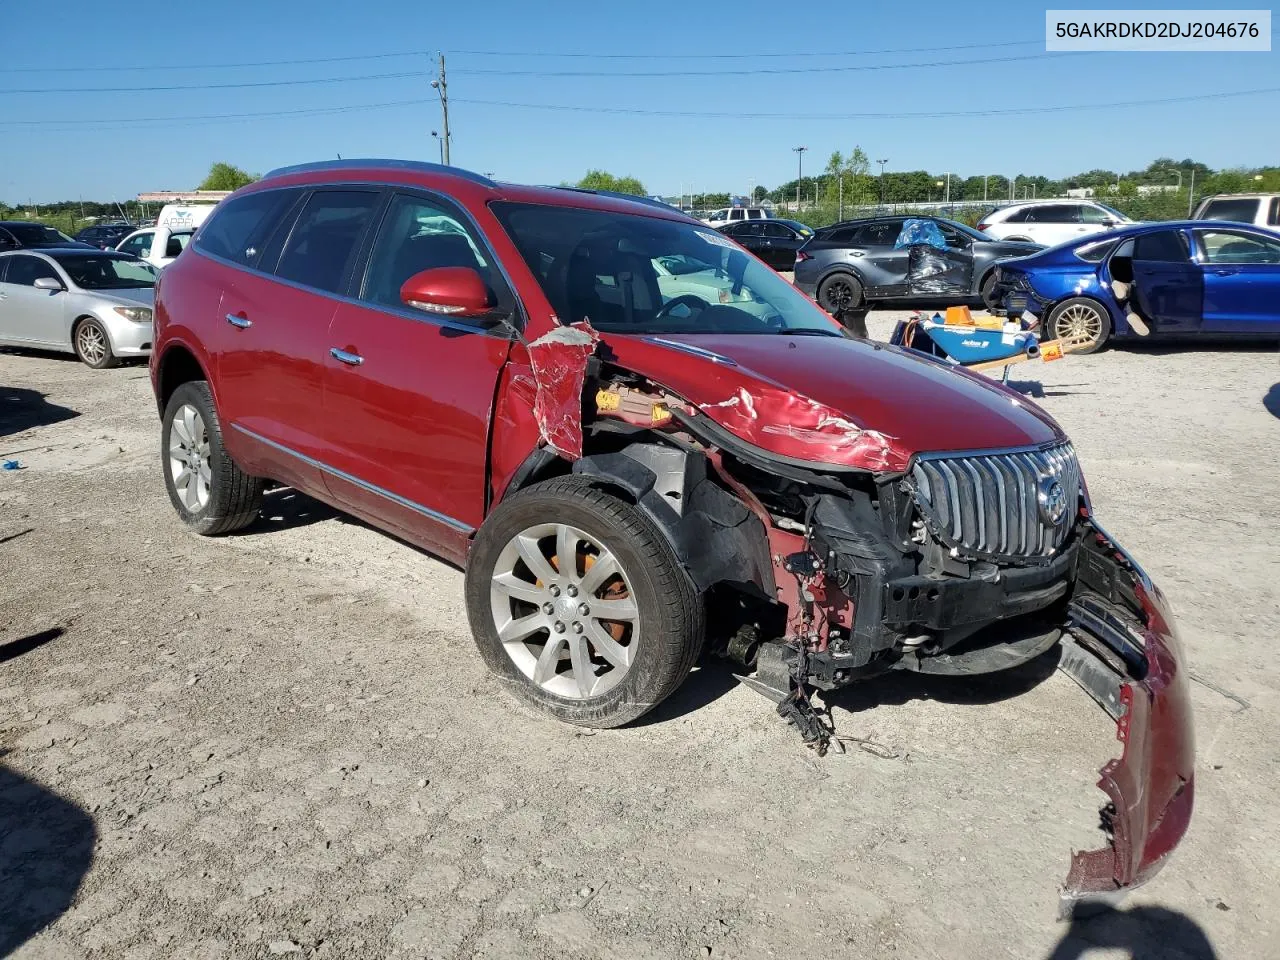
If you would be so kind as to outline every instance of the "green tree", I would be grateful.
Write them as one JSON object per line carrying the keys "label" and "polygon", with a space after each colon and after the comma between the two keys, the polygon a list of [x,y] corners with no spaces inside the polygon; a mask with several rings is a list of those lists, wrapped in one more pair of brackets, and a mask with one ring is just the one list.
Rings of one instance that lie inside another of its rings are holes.
{"label": "green tree", "polygon": [[196,189],[203,190],[226,191],[232,191],[255,181],[260,178],[256,175],[250,174],[240,168],[225,162],[215,162],[204,180]]}
{"label": "green tree", "polygon": [[757,185],[754,189],[752,197],[753,202],[758,204],[767,198],[768,198],[770,193],[768,189],[762,185]]}
{"label": "green tree", "polygon": [[640,196],[648,195],[641,181],[631,176],[616,177],[604,170],[591,169],[576,184],[578,188],[601,191],[608,191]]}

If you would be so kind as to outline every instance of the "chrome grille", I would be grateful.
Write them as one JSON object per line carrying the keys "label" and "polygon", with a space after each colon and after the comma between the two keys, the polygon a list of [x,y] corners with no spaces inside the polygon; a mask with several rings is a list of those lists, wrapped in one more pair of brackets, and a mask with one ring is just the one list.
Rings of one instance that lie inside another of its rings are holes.
{"label": "chrome grille", "polygon": [[[1031,449],[998,453],[918,455],[911,470],[916,502],[931,528],[941,541],[965,555],[1004,558],[1047,558],[1055,554],[1067,537],[1079,505],[1080,471],[1074,450],[1068,442],[1048,449]],[[1038,501],[1043,488],[1049,486],[1056,480],[1066,497],[1066,511],[1056,525],[1044,517]]]}

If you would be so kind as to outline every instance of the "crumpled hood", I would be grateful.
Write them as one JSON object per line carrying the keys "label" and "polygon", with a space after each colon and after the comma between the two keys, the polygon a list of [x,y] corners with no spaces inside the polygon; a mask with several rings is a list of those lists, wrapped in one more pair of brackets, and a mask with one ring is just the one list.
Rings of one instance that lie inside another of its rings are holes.
{"label": "crumpled hood", "polygon": [[1032,446],[1064,438],[1055,421],[1035,405],[992,380],[892,346],[827,336],[703,335],[622,336],[604,333],[600,355],[665,387],[745,441],[777,455],[803,461],[889,472],[904,471],[914,453],[998,449]]}

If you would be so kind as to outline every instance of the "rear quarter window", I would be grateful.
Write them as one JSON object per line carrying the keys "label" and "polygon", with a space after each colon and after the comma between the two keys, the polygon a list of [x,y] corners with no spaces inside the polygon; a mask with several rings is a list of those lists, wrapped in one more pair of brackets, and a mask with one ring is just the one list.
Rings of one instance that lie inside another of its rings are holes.
{"label": "rear quarter window", "polygon": [[296,199],[297,191],[287,190],[269,190],[249,194],[229,200],[215,211],[199,233],[195,245],[197,250],[243,265],[253,265],[277,221]]}
{"label": "rear quarter window", "polygon": [[1254,223],[1258,208],[1259,200],[1254,198],[1225,198],[1209,202],[1198,219],[1216,220],[1249,223]]}

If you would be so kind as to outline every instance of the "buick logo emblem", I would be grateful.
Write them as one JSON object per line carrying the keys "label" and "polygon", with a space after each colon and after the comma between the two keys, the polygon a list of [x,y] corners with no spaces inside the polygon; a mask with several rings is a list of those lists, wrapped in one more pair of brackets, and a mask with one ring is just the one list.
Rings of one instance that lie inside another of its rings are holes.
{"label": "buick logo emblem", "polygon": [[1052,477],[1044,477],[1039,480],[1037,495],[1038,512],[1043,522],[1052,526],[1056,526],[1062,522],[1067,512],[1068,506],[1068,501],[1066,493],[1060,483]]}

